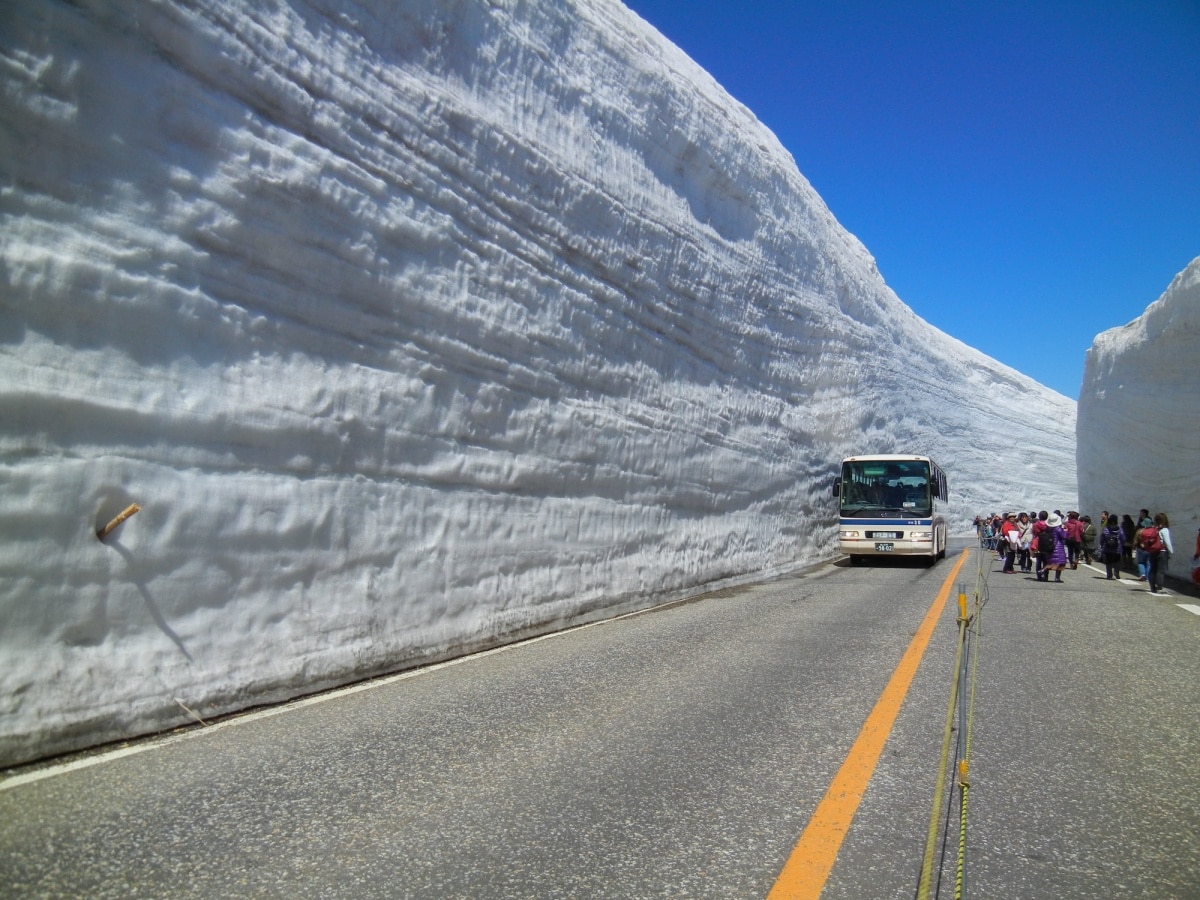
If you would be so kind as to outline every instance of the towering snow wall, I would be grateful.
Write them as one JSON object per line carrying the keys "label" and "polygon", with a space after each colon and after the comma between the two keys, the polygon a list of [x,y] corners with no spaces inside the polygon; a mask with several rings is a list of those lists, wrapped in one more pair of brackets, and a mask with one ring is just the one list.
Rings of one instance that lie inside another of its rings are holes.
{"label": "towering snow wall", "polygon": [[1084,381],[1078,405],[1077,452],[1080,501],[1085,509],[1135,515],[1143,508],[1168,514],[1178,562],[1171,573],[1186,576],[1187,562],[1194,551],[1197,529],[1200,525],[1200,260],[1199,256],[1174,278],[1168,289],[1133,322],[1098,334],[1086,357]]}
{"label": "towering snow wall", "polygon": [[[958,527],[982,509],[1074,494],[1074,404],[928,326],[892,295],[863,246],[841,228],[771,133],[654,30],[616,2],[484,0],[181,0],[80,3],[22,0],[0,10],[3,301],[0,341],[0,761],[19,760],[159,728],[287,697],[690,593],[714,581],[803,565],[835,551],[830,483],[840,456],[867,451],[930,451],[949,471]],[[142,508],[101,543],[95,531],[132,502]]]}

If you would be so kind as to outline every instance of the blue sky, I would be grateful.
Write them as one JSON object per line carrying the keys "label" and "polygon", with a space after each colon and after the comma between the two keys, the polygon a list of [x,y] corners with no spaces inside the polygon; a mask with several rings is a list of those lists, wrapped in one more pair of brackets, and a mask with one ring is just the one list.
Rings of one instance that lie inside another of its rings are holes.
{"label": "blue sky", "polygon": [[1086,352],[1096,334],[1139,316],[1200,251],[1200,0],[975,3],[715,0],[626,0],[626,4],[686,52],[776,134],[835,215],[874,255],[885,280],[917,314],[941,329],[1071,398],[1078,398]]}

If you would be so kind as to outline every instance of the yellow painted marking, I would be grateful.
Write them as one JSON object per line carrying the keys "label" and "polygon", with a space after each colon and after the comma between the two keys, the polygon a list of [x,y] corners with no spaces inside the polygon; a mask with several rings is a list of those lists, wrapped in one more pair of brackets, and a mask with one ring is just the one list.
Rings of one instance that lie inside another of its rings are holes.
{"label": "yellow painted marking", "polygon": [[768,896],[768,900],[796,900],[819,897],[830,874],[838,853],[877,764],[878,760],[950,593],[952,585],[970,551],[963,551],[946,578],[939,592],[821,802],[817,807]]}

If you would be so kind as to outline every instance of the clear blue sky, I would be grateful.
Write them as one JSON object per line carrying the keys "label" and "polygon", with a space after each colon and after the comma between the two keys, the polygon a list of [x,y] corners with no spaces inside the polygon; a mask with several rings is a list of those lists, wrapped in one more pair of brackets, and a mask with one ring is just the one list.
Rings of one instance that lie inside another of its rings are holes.
{"label": "clear blue sky", "polygon": [[[1136,318],[1200,252],[1200,0],[914,2],[707,0],[626,0],[626,4],[687,53],[775,133],[840,222],[872,252],[886,281],[917,314],[941,329],[1071,398],[1079,397],[1086,351],[1097,333]],[[1054,303],[1054,317],[1038,311]]]}

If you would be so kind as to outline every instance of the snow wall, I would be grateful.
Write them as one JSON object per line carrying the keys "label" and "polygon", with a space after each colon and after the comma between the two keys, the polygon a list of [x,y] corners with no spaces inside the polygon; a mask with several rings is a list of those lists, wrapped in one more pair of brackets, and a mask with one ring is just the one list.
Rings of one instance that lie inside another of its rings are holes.
{"label": "snow wall", "polygon": [[1098,335],[1086,357],[1084,381],[1078,404],[1077,455],[1081,509],[1098,512],[1104,510],[1136,516],[1141,508],[1167,513],[1176,552],[1169,574],[1188,579],[1200,521],[1200,256],[1176,276],[1166,291],[1136,320]]}
{"label": "snow wall", "polygon": [[[977,511],[1075,500],[1075,403],[926,325],[889,291],[864,246],[840,227],[774,136],[681,52],[619,3],[420,0],[22,2],[1,10],[0,231],[0,761],[11,763],[186,723],[287,698],[698,592],[705,586],[794,569],[836,553],[830,484],[841,456],[863,452],[928,451],[948,469],[956,530]],[[134,501],[142,508],[101,543],[95,531]]]}

